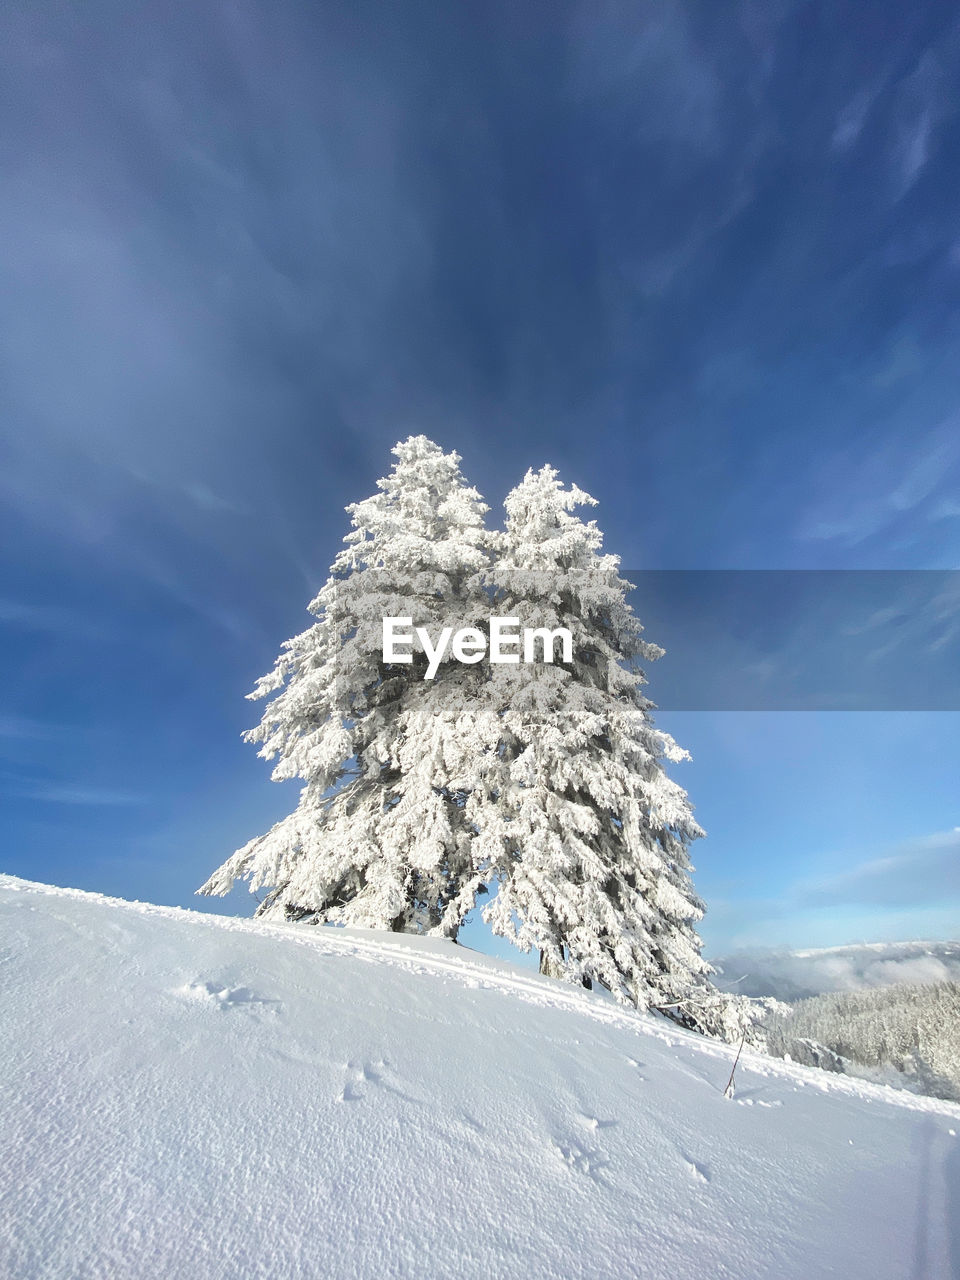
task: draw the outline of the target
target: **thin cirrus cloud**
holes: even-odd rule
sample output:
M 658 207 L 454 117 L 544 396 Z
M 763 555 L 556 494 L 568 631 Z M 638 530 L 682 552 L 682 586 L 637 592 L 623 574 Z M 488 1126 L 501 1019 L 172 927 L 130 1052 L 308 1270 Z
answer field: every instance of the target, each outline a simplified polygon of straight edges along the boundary
M 950 503 L 960 477 L 960 417 L 954 411 L 936 425 L 915 431 L 904 430 L 874 448 L 865 458 L 858 442 L 833 455 L 829 469 L 833 475 L 845 475 L 843 493 L 830 494 L 807 512 L 797 535 L 806 541 L 835 541 L 854 548 L 916 513 L 929 520 L 944 512 L 952 513 Z
M 872 90 L 860 89 L 838 114 L 831 142 L 834 149 L 842 151 L 854 145 L 860 137 L 880 90 L 878 86 Z
M 955 24 L 943 37 L 924 52 L 912 73 L 902 81 L 896 97 L 895 140 L 893 151 L 898 197 L 902 198 L 917 181 L 930 158 L 936 143 L 936 132 L 939 126 L 955 112 L 960 46 L 960 24 Z
M 56 606 L 38 605 L 29 601 L 0 597 L 0 625 L 22 631 L 45 633 L 57 636 L 66 634 L 87 639 L 99 638 L 102 634 L 101 628 L 74 610 Z
M 64 728 L 35 718 L 10 715 L 0 715 L 0 740 L 9 740 L 14 742 L 35 740 L 44 741 L 59 737 L 65 732 Z
M 710 901 L 704 931 L 715 955 L 742 948 L 797 946 L 834 947 L 858 939 L 938 937 L 960 939 L 960 827 L 906 842 L 886 856 L 862 862 L 839 874 L 794 880 L 775 896 L 735 900 L 720 898 Z M 898 974 L 886 973 L 885 980 L 920 981 L 921 967 L 914 965 Z M 922 980 L 932 980 L 953 975 L 928 971 Z M 726 976 L 733 977 L 739 961 L 731 960 Z
M 791 897 L 798 908 L 857 906 L 888 908 L 919 907 L 955 902 L 960 910 L 960 826 L 951 831 L 936 833 L 904 845 L 883 858 L 864 862 L 848 871 L 794 887 Z
M 570 17 L 571 57 L 568 87 L 576 98 L 614 99 L 626 106 L 640 136 L 710 150 L 720 147 L 722 86 L 717 57 L 705 57 L 694 41 L 685 5 L 672 0 L 660 5 L 655 12 L 611 0 L 601 6 L 602 20 L 595 4 L 578 6 Z
M 439 34 L 384 23 L 371 42 L 354 41 L 349 27 L 288 3 L 269 11 L 251 2 L 196 15 L 173 4 L 146 47 L 120 22 L 101 32 L 111 74 L 105 83 L 87 45 L 25 13 L 2 54 L 31 109 L 0 198 L 0 227 L 10 264 L 3 292 L 19 320 L 4 352 L 13 397 L 46 447 L 18 449 L 5 487 L 33 519 L 109 548 L 118 566 L 141 532 L 127 511 L 133 471 L 187 494 L 198 511 L 230 517 L 273 472 L 283 451 L 263 449 L 263 436 L 299 420 L 305 433 L 328 411 L 347 427 L 394 431 L 393 414 L 444 417 L 427 388 L 437 383 L 467 421 L 494 396 L 508 420 L 575 401 L 601 411 L 636 404 L 635 353 L 651 352 L 637 380 L 652 385 L 684 347 L 658 354 L 657 335 L 637 312 L 636 295 L 709 316 L 703 299 L 687 297 L 689 267 L 737 258 L 738 224 L 782 163 L 783 124 L 769 95 L 802 7 L 788 1 L 736 5 L 727 39 L 711 40 L 687 5 L 671 2 L 650 10 L 612 0 L 602 6 L 570 5 L 549 33 L 563 56 L 528 101 L 514 84 L 502 118 L 484 78 L 504 74 L 467 29 L 443 29 L 465 64 L 451 89 L 414 45 Z M 898 59 L 870 72 L 867 90 L 828 74 L 824 88 L 848 106 L 835 127 L 849 152 L 873 118 L 913 180 L 932 162 L 936 131 L 950 111 L 949 33 L 933 41 L 906 76 Z M 808 537 L 853 545 L 885 523 L 871 516 L 871 498 L 899 460 L 891 458 L 862 502 L 812 514 Z M 720 323 L 694 336 L 699 368 L 728 367 L 728 330 L 743 351 L 758 343 L 720 303 Z M 820 205 L 797 221 L 801 255 L 785 236 L 769 264 L 789 277 L 775 314 L 790 315 L 794 268 L 818 249 L 803 242 L 823 221 Z M 734 294 L 764 332 L 769 298 L 752 296 L 751 275 L 736 268 Z M 541 172 L 515 162 L 521 140 L 551 161 Z M 74 451 L 88 463 L 84 486 L 67 483 Z M 278 494 L 270 493 L 260 523 L 280 527 Z M 171 502 L 165 521 L 184 529 L 190 520 Z M 528 203 L 544 183 L 550 208 Z M 445 115 L 428 108 L 441 92 Z M 471 38 L 470 63 L 458 41 Z
M 15 785 L 7 789 L 8 793 L 16 797 L 55 805 L 109 807 L 140 805 L 146 803 L 146 798 L 138 794 L 121 790 L 85 785 L 42 781 Z

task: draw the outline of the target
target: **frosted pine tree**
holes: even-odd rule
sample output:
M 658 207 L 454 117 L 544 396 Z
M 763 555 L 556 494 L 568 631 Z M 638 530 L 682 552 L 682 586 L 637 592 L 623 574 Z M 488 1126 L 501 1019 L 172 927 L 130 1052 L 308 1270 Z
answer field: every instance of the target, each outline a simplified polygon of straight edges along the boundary
M 505 502 L 507 518 L 491 580 L 497 590 L 497 612 L 518 618 L 522 627 L 569 628 L 573 636 L 572 664 L 493 667 L 489 692 L 497 703 L 502 724 L 498 782 L 489 786 L 479 842 L 499 883 L 498 894 L 483 915 L 494 931 L 525 949 L 539 948 L 542 971 L 574 980 L 597 980 L 625 1001 L 675 1009 L 710 990 L 695 925 L 704 910 L 691 884 L 688 845 L 701 834 L 684 790 L 667 776 L 663 763 L 688 756 L 652 720 L 637 660 L 659 657 L 662 651 L 642 640 L 642 628 L 625 599 L 629 584 L 618 576 L 618 557 L 602 553 L 602 536 L 594 521 L 585 523 L 572 511 L 595 500 L 577 488 L 564 489 L 551 466 L 528 474 Z
M 372 497 L 348 507 L 353 527 L 331 568 L 331 577 L 308 608 L 318 621 L 285 644 L 273 670 L 259 681 L 251 698 L 271 697 L 258 727 L 245 734 L 274 765 L 274 780 L 301 778 L 305 783 L 296 809 L 264 835 L 255 838 L 229 858 L 198 891 L 204 894 L 225 895 L 239 878 L 268 891 L 256 914 L 263 917 L 340 923 L 402 931 L 430 931 L 453 937 L 483 882 L 473 863 L 466 803 L 473 780 L 469 771 L 486 749 L 477 740 L 471 683 L 483 678 L 474 668 L 442 666 L 433 681 L 424 681 L 424 653 L 415 653 L 412 665 L 383 664 L 383 618 L 408 616 L 434 633 L 447 624 L 457 628 L 483 619 L 490 608 L 479 575 L 488 562 L 485 504 L 459 473 L 459 458 L 418 435 L 395 447 L 396 464 Z

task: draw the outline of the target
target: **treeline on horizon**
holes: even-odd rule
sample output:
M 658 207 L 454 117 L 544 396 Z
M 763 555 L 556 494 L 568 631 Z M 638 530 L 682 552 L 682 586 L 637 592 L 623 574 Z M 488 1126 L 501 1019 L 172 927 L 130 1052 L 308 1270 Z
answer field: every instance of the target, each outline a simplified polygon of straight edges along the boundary
M 960 1101 L 960 982 L 946 981 L 928 984 L 905 984 L 816 995 L 769 1013 L 764 1026 L 767 1049 L 772 1055 L 823 1069 L 894 1084 L 946 1100 Z M 891 1069 L 903 1077 L 901 1081 L 891 1074 Z

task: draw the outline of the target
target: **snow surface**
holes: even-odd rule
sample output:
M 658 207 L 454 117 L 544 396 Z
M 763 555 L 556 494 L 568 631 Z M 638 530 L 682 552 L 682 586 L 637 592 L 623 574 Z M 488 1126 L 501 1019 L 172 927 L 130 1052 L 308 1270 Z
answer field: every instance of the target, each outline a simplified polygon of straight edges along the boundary
M 423 1277 L 738 1277 L 947 1278 L 960 1272 L 960 1107 L 743 1053 L 734 1101 L 722 1097 L 734 1052 L 611 1002 L 439 940 L 245 921 L 115 900 L 1 876 L 0 886 L 0 1033 L 3 1105 L 0 1120 L 0 1274 L 14 1278 Z

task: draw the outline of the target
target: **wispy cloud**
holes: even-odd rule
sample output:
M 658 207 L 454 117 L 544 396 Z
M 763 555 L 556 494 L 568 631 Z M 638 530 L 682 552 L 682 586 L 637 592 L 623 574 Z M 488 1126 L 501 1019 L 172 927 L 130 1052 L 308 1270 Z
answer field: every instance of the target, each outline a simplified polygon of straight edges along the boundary
M 869 90 L 860 89 L 838 114 L 831 140 L 831 145 L 835 150 L 842 151 L 854 145 L 862 132 L 879 91 L 879 86 Z
M 569 89 L 579 97 L 614 99 L 629 111 L 637 128 L 645 138 L 714 149 L 719 145 L 722 85 L 716 59 L 695 45 L 686 8 L 679 0 L 667 0 L 655 8 L 635 5 L 619 0 L 607 0 L 598 7 L 595 3 L 578 8 L 571 24 L 571 48 L 573 55 Z
M 853 549 L 908 515 L 936 511 L 947 496 L 955 491 L 960 463 L 960 415 L 954 413 L 926 429 L 907 428 L 889 433 L 865 454 L 860 446 L 845 451 L 823 466 L 830 479 L 828 497 L 807 510 L 797 534 L 804 541 L 835 541 Z
M 183 485 L 182 492 L 199 508 L 204 511 L 237 514 L 244 514 L 245 508 L 215 492 L 203 482 L 196 481 Z
M 143 580 L 162 592 L 178 606 L 188 611 L 208 625 L 248 648 L 264 643 L 260 630 L 246 610 L 231 603 L 226 603 L 213 591 L 192 585 L 186 578 L 184 573 L 167 558 L 140 548 L 128 548 L 127 554 L 130 563 L 137 571 Z
M 903 585 L 893 604 L 875 610 L 861 622 L 844 627 L 843 634 L 851 637 L 875 635 L 876 647 L 860 650 L 863 662 L 875 664 L 894 653 L 910 653 L 914 663 L 921 662 L 950 645 L 960 633 L 960 573 L 959 572 L 905 574 L 896 578 Z M 890 682 L 895 681 L 895 673 L 890 671 Z
M 957 56 L 960 51 L 960 24 L 956 24 L 940 39 L 925 50 L 914 69 L 898 86 L 895 103 L 893 161 L 897 197 L 901 198 L 911 189 L 928 163 L 934 147 L 934 135 L 944 121 L 956 111 L 957 69 Z
M 208 10 L 196 33 L 174 14 L 144 13 L 153 33 L 146 57 L 121 24 L 104 25 L 97 55 L 34 12 L 20 14 L 0 56 L 24 116 L 0 192 L 0 235 L 5 245 L 3 304 L 17 319 L 0 340 L 0 361 L 13 410 L 3 413 L 11 451 L 0 484 L 22 515 L 65 543 L 95 548 L 113 569 L 131 570 L 127 549 L 164 535 L 190 536 L 196 550 L 236 564 L 247 528 L 224 540 L 196 516 L 242 514 L 257 495 L 257 536 L 269 538 L 273 522 L 270 484 L 283 469 L 283 436 L 295 438 L 308 415 L 364 416 L 358 401 L 391 378 L 370 348 L 385 323 L 402 343 L 412 329 L 388 322 L 412 281 L 430 276 L 429 216 L 420 209 L 414 166 L 404 165 L 407 84 L 380 80 L 369 60 L 304 10 L 284 5 L 274 13 L 244 4 Z M 164 487 L 168 500 L 141 512 L 137 472 Z M 356 447 L 341 430 L 341 466 Z
M 928 160 L 933 120 L 929 110 L 925 110 L 904 129 L 899 148 L 899 165 L 903 192 L 909 189 Z
M 908 840 L 882 856 L 858 862 L 847 870 L 793 879 L 776 896 L 762 899 L 726 897 L 710 901 L 707 919 L 708 933 L 720 940 L 713 950 L 727 951 L 739 947 L 828 947 L 862 940 L 869 942 L 900 938 L 960 938 L 960 827 Z M 731 968 L 727 977 L 737 977 Z
M 6 792 L 20 798 L 58 805 L 77 806 L 103 806 L 108 807 L 140 805 L 147 802 L 144 796 L 130 792 L 80 784 L 59 783 L 42 781 L 8 787 Z
M 904 845 L 887 856 L 862 863 L 848 871 L 796 886 L 791 896 L 797 907 L 844 906 L 848 905 L 893 907 L 930 905 L 955 900 L 960 908 L 960 826 L 951 831 L 933 834 Z
M 34 740 L 41 741 L 60 736 L 64 731 L 62 727 L 40 720 L 28 717 L 5 715 L 0 715 L 0 739 L 16 740 Z
M 53 606 L 39 605 L 26 601 L 0 597 L 0 624 L 35 632 L 48 633 L 73 637 L 96 638 L 102 634 L 101 628 L 74 610 Z
M 934 507 L 929 513 L 928 518 L 931 520 L 936 520 L 951 519 L 960 517 L 960 501 L 955 499 L 945 498 Z

